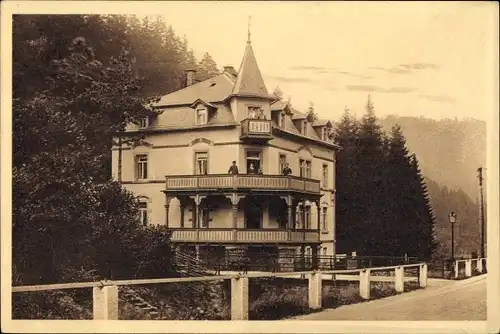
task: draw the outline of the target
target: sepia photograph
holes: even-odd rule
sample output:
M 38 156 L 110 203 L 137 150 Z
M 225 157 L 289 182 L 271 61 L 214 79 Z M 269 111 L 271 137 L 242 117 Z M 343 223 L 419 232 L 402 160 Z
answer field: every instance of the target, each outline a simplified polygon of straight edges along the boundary
M 498 171 L 498 56 L 499 38 L 498 3 L 485 1 L 442 2 L 354 1 L 310 2 L 198 1 L 5 1 L 2 5 L 2 110 L 1 114 L 2 256 L 2 332 L 130 332 L 239 333 L 248 332 L 369 333 L 497 333 L 500 329 Z

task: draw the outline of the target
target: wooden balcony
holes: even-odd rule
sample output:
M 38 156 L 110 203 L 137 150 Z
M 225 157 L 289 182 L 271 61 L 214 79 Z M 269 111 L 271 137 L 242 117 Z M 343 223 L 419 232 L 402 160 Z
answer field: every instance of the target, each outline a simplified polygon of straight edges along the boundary
M 240 138 L 241 140 L 262 141 L 267 141 L 272 139 L 272 125 L 271 120 L 256 119 L 246 119 L 241 122 L 241 133 Z
M 320 195 L 320 180 L 307 179 L 294 176 L 251 174 L 240 174 L 236 175 L 228 174 L 215 174 L 213 175 L 188 175 L 166 176 L 166 191 L 175 193 L 209 191 L 207 192 L 218 191 L 246 191 L 250 190 L 254 191 L 273 192 L 281 192 L 285 193 L 296 192 L 304 194 Z
M 204 243 L 260 243 L 258 244 L 267 243 L 318 243 L 320 239 L 319 234 L 317 230 L 297 230 L 275 229 L 248 229 L 198 228 L 171 228 L 172 233 L 171 242 Z

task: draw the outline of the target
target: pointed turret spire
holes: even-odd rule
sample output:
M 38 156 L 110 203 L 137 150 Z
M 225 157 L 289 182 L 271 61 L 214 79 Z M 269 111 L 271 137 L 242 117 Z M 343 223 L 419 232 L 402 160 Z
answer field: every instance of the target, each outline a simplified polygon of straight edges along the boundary
M 248 34 L 247 43 L 251 43 L 251 34 L 250 30 L 251 24 L 251 16 L 249 16 L 248 19 Z
M 249 16 L 248 31 L 248 38 L 244 54 L 233 91 L 233 94 L 238 95 L 252 96 L 267 97 L 271 97 L 268 92 L 263 79 L 255 57 L 251 43 L 250 34 L 250 18 Z

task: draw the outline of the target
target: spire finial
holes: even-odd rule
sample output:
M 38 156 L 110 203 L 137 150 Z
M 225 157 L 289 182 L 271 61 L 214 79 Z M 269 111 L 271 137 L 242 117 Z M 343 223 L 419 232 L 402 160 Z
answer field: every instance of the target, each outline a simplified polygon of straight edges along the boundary
M 248 19 L 248 37 L 247 42 L 250 43 L 251 41 L 251 34 L 250 30 L 251 24 L 251 16 L 249 16 Z

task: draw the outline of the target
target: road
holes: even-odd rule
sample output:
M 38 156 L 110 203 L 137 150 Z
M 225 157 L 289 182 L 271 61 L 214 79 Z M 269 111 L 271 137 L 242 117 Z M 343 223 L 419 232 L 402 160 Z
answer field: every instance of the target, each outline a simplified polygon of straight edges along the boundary
M 397 321 L 418 321 L 422 320 L 439 321 L 465 321 L 470 320 L 485 321 L 487 316 L 486 309 L 486 274 L 469 279 L 460 281 L 450 281 L 429 279 L 427 288 L 381 299 L 350 305 L 343 306 L 335 309 L 328 309 L 320 312 L 293 318 L 295 320 L 365 320 L 374 321 L 378 320 Z

